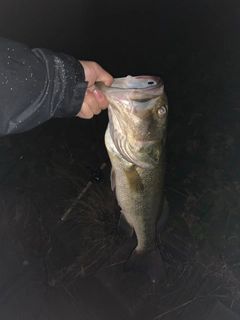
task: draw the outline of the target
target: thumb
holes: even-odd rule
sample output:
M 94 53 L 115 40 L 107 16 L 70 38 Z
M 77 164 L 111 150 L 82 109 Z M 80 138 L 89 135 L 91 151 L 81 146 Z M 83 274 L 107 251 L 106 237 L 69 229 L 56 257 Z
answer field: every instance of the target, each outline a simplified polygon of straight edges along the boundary
M 113 82 L 113 77 L 99 65 L 97 65 L 97 71 L 96 69 L 97 76 L 96 83 L 97 81 L 102 82 L 107 86 L 111 86 L 111 85 Z
M 85 80 L 89 82 L 89 87 L 93 86 L 95 82 L 100 81 L 104 83 L 105 85 L 109 86 L 111 85 L 113 81 L 113 77 L 98 64 L 95 62 L 91 61 L 87 61 L 79 60 L 79 61 L 82 65 L 84 69 L 85 76 Z

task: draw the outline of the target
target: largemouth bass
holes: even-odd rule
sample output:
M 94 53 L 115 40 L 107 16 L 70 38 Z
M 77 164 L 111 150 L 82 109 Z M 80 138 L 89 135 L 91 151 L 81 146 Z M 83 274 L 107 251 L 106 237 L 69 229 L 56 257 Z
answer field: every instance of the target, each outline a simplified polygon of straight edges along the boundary
M 119 222 L 119 229 L 130 236 L 134 230 L 137 238 L 137 245 L 123 268 L 127 271 L 136 271 L 145 272 L 153 282 L 158 282 L 166 278 L 165 269 L 160 252 L 156 245 L 157 225 L 164 206 L 164 183 L 166 156 L 165 143 L 166 145 L 168 104 L 162 80 L 158 77 L 146 76 L 140 76 L 134 77 L 128 76 L 124 78 L 116 78 L 110 88 L 101 83 L 96 85 L 107 97 L 109 104 L 108 110 L 109 122 L 105 135 L 105 144 L 112 164 L 111 179 L 111 188 L 115 190 L 118 203 L 121 208 L 121 214 Z

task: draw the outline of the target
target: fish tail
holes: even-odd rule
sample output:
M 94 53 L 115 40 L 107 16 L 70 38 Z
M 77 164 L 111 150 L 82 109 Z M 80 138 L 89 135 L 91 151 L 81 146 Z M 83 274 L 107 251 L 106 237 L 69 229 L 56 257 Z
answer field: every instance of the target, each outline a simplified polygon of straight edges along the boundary
M 166 271 L 165 266 L 158 248 L 156 248 L 156 249 L 149 252 L 143 251 L 139 251 L 136 249 L 133 251 L 130 257 L 127 261 L 124 266 L 124 272 L 142 272 L 146 274 L 150 279 L 153 283 L 157 283 L 162 282 L 167 279 L 166 278 Z

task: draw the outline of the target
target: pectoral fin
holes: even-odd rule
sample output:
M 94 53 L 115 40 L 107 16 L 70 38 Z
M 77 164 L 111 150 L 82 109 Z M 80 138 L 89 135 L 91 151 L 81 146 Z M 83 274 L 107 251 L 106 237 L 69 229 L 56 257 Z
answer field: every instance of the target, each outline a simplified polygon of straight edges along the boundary
M 144 189 L 143 183 L 139 174 L 135 166 L 133 166 L 129 169 L 126 169 L 124 170 L 127 180 L 128 183 L 130 188 L 130 191 L 137 193 L 139 193 L 143 191 Z
M 111 182 L 111 190 L 113 191 L 115 189 L 116 185 L 116 179 L 115 172 L 112 166 L 110 178 Z

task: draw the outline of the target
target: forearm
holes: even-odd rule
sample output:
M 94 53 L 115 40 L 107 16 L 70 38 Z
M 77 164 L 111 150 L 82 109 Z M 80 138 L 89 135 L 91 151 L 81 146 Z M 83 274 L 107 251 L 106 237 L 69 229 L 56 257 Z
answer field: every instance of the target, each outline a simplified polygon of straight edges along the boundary
M 6 39 L 0 38 L 0 106 L 1 110 L 0 125 L 0 135 L 3 135 L 26 131 L 48 120 L 53 117 L 68 117 L 75 116 L 80 110 L 84 97 L 87 86 L 85 79 L 84 71 L 81 65 L 75 58 L 62 54 L 57 54 L 45 49 L 34 49 L 32 50 L 23 44 Z

